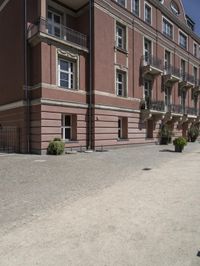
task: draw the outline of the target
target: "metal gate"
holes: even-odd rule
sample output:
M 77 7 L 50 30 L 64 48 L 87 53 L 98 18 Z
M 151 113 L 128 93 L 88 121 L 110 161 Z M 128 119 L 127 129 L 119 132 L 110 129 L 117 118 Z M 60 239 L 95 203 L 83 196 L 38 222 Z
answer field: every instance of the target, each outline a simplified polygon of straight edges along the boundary
M 12 153 L 19 152 L 19 146 L 20 141 L 19 128 L 13 127 L 0 127 L 0 152 Z

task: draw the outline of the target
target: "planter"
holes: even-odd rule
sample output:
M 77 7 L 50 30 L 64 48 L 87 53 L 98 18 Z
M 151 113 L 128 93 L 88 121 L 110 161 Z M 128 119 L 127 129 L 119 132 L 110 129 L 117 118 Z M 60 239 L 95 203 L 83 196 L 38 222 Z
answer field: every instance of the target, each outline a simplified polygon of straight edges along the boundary
M 175 145 L 175 152 L 182 152 L 184 148 L 177 145 Z
M 191 137 L 190 141 L 191 139 L 191 142 L 195 142 L 197 138 L 195 137 Z
M 169 142 L 169 138 L 167 137 L 162 137 L 160 140 L 160 145 L 168 145 Z

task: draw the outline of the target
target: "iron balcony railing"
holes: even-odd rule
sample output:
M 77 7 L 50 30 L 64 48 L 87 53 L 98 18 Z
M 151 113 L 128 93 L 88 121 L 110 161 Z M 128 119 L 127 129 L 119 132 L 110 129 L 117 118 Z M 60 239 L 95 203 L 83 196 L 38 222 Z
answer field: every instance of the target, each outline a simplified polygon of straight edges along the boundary
M 200 80 L 196 78 L 194 78 L 194 83 L 195 87 L 199 87 L 200 85 Z
M 198 115 L 198 111 L 197 108 L 187 107 L 185 109 L 185 114 L 197 116 L 195 115 Z
M 169 104 L 167 107 L 167 111 L 173 113 L 182 114 L 183 113 L 183 109 L 181 105 Z
M 175 76 L 179 78 L 180 78 L 180 69 L 174 66 L 170 65 L 166 65 L 164 66 L 165 74 L 175 75 L 173 76 Z
M 145 102 L 146 100 L 146 105 L 147 109 L 158 111 L 164 112 L 165 110 L 164 102 L 162 101 L 152 100 L 146 99 Z
M 40 18 L 37 22 L 29 27 L 28 34 L 28 38 L 30 38 L 37 34 L 39 32 L 47 34 L 52 36 L 58 39 L 63 40 L 68 42 L 73 43 L 82 47 L 87 48 L 87 36 L 79 32 L 65 26 L 61 24 L 58 26 L 56 26 L 56 31 L 55 28 L 54 28 L 50 30 L 50 25 L 46 19 L 42 18 Z
M 181 70 L 181 77 L 182 81 L 187 82 L 191 82 L 189 83 L 195 84 L 195 77 L 194 76 L 187 73 L 188 72 L 182 72 Z
M 162 60 L 156 57 L 151 55 L 152 54 L 147 54 L 143 56 L 142 57 L 142 62 L 143 66 L 147 66 L 149 65 L 158 69 L 163 70 L 163 67 Z
M 147 98 L 145 99 L 146 105 L 146 109 L 162 112 L 169 112 L 177 114 L 181 114 L 182 115 L 184 114 L 198 116 L 196 115 L 200 115 L 200 110 L 199 110 L 196 108 L 190 107 L 186 107 L 182 105 L 169 104 L 167 105 L 163 102 L 165 101 L 150 100 Z

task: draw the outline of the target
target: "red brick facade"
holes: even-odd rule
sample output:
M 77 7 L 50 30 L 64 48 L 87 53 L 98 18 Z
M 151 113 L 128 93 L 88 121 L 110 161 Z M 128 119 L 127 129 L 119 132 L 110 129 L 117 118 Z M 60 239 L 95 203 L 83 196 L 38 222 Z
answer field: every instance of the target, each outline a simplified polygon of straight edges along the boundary
M 188 27 L 182 2 L 178 0 L 173 1 L 169 0 L 162 1 L 150 0 L 138 0 L 139 5 L 138 14 L 134 14 L 134 0 L 121 1 L 107 0 L 97 0 L 91 1 L 91 32 L 90 28 L 90 6 L 87 0 L 70 1 L 66 0 L 53 1 L 39 0 L 22 0 L 18 1 L 4 1 L 0 6 L 0 32 L 1 36 L 0 47 L 0 70 L 2 74 L 0 81 L 1 96 L 0 101 L 0 123 L 2 127 L 13 126 L 20 128 L 20 152 L 45 153 L 49 142 L 55 137 L 63 138 L 66 148 L 87 148 L 90 143 L 92 148 L 104 146 L 114 146 L 151 143 L 157 142 L 157 135 L 161 124 L 167 124 L 173 129 L 174 135 L 186 135 L 189 125 L 199 123 L 200 108 L 199 104 L 200 78 L 199 66 L 200 60 L 200 38 Z M 23 34 L 27 26 L 27 36 Z M 92 45 L 91 50 L 89 44 L 90 37 Z M 27 10 L 23 9 L 27 1 Z M 174 2 L 176 7 L 171 7 Z M 92 72 L 90 73 L 90 62 Z

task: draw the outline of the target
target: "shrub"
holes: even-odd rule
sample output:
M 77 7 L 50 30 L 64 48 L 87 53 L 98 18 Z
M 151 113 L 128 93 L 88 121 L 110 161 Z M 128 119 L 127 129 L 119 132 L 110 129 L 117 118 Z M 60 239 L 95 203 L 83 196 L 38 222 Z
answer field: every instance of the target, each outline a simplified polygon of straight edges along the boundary
M 61 138 L 56 137 L 56 139 L 55 137 L 53 141 L 61 141 Z
M 186 144 L 187 146 L 187 140 L 183 137 L 179 137 L 175 139 L 174 140 L 173 142 L 174 146 L 180 147 L 178 148 L 183 149 Z
M 168 144 L 171 140 L 172 136 L 172 132 L 168 126 L 166 125 L 162 125 L 158 133 L 158 137 L 160 140 L 160 144 Z
M 64 150 L 64 143 L 60 140 L 57 139 L 59 138 L 55 138 L 54 140 L 49 143 L 47 151 L 47 154 L 52 155 L 59 155 L 63 154 Z
M 188 130 L 188 141 L 195 142 L 199 135 L 199 129 L 195 126 L 191 126 Z

